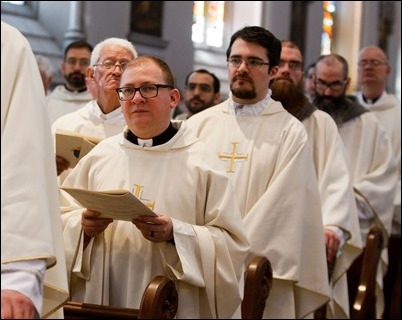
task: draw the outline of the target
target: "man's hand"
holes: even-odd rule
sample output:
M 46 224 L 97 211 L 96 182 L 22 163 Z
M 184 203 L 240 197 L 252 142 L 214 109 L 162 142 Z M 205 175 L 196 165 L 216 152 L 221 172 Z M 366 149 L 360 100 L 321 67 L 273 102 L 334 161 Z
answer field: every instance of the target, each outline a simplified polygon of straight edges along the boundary
M 64 171 L 68 169 L 70 165 L 69 161 L 66 159 L 60 156 L 56 155 L 56 159 L 57 175 L 58 176 Z
M 1 319 L 32 319 L 38 316 L 35 308 L 31 300 L 24 295 L 17 291 L 9 290 L 1 290 Z

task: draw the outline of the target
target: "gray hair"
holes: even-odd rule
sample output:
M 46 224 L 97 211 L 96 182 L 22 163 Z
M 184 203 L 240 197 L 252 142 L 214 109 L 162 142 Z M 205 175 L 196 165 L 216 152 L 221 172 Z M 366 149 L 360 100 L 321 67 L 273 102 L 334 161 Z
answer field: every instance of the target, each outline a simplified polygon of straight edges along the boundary
M 133 57 L 133 59 L 139 56 L 133 44 L 129 41 L 125 39 L 121 38 L 108 38 L 98 43 L 94 48 L 91 54 L 91 62 L 90 60 L 91 65 L 98 63 L 102 51 L 105 47 L 112 46 L 119 46 L 126 49 L 128 51 L 132 53 Z
M 44 73 L 48 78 L 51 78 L 53 76 L 54 70 L 52 63 L 50 61 L 47 57 L 40 55 L 35 55 L 38 65 L 40 71 Z

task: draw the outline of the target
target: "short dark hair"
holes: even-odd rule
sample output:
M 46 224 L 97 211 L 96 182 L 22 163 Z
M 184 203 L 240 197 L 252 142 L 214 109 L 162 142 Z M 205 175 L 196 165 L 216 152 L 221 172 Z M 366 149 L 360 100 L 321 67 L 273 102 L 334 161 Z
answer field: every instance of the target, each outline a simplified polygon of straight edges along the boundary
M 185 82 L 186 87 L 188 85 L 188 81 L 190 76 L 195 73 L 199 73 L 208 74 L 213 78 L 213 83 L 214 93 L 219 93 L 220 91 L 220 81 L 215 74 L 205 69 L 199 69 L 191 71 L 186 77 Z
M 84 48 L 88 49 L 91 54 L 94 47 L 86 41 L 84 40 L 78 40 L 72 42 L 67 45 L 64 51 L 64 59 L 65 59 L 69 50 L 74 48 L 77 49 Z
M 231 38 L 229 46 L 226 52 L 227 59 L 229 59 L 231 53 L 231 49 L 234 42 L 239 38 L 243 39 L 244 41 L 249 42 L 255 43 L 265 48 L 269 62 L 269 70 L 278 65 L 279 63 L 282 48 L 281 41 L 274 36 L 271 32 L 266 29 L 262 27 L 256 26 L 246 26 L 233 34 Z

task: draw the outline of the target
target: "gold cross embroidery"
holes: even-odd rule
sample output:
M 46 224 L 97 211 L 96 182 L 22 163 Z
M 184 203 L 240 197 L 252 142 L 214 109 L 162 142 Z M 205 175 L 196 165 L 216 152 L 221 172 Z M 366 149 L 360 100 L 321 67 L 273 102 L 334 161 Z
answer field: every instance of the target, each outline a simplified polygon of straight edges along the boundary
M 248 156 L 246 155 L 242 155 L 236 154 L 236 150 L 237 148 L 238 142 L 232 142 L 233 147 L 232 152 L 233 153 L 229 154 L 219 153 L 219 158 L 226 160 L 228 159 L 230 161 L 229 168 L 227 171 L 229 173 L 234 173 L 235 165 L 235 160 L 244 160 L 248 159 Z
M 141 198 L 142 190 L 144 186 L 139 185 L 135 184 L 134 187 L 133 194 L 139 199 L 148 207 L 153 211 L 154 209 L 155 203 L 153 200 L 152 202 Z

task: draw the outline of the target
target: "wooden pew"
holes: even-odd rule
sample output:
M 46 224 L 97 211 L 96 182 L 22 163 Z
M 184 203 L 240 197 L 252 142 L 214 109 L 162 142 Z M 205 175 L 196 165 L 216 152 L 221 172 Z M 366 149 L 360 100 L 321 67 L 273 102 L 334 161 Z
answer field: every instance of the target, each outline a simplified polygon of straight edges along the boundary
M 354 262 L 348 272 L 349 302 L 350 300 L 350 313 L 351 319 L 376 319 L 376 293 L 375 295 L 377 269 L 381 258 L 381 254 L 384 244 L 384 240 L 382 232 L 378 227 L 372 227 L 367 236 L 366 245 L 363 252 Z M 356 285 L 356 278 L 358 282 Z
M 241 306 L 242 319 L 262 319 L 263 314 L 268 296 L 272 286 L 272 278 L 273 276 L 271 264 L 267 258 L 262 256 L 255 256 L 249 263 L 245 272 L 245 278 L 244 297 Z
M 65 319 L 144 319 L 173 319 L 176 315 L 178 303 L 178 294 L 174 282 L 163 276 L 156 276 L 148 285 L 143 294 L 141 303 L 139 309 L 126 308 L 75 302 L 68 302 L 64 306 L 64 315 Z
M 123 319 L 173 319 L 176 315 L 178 303 L 178 297 L 176 288 L 174 282 L 162 276 L 158 276 L 153 279 L 145 290 L 141 302 L 140 309 L 127 308 L 75 302 L 69 302 L 64 305 L 64 313 L 65 319 L 104 319 L 108 318 Z M 255 256 L 249 263 L 245 272 L 245 277 L 244 298 L 241 305 L 241 309 L 242 319 L 261 319 L 272 284 L 272 270 L 270 262 L 267 258 L 260 256 Z

